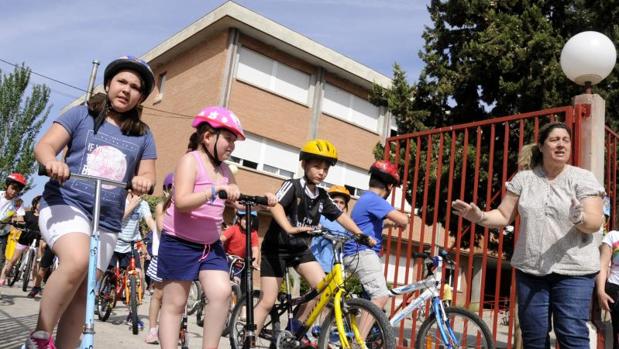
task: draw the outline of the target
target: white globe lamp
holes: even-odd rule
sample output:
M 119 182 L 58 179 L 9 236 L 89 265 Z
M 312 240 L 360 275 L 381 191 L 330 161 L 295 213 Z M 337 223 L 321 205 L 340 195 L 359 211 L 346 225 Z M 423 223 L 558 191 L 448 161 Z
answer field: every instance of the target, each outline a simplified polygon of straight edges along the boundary
M 560 60 L 561 67 L 565 75 L 571 80 L 577 84 L 590 89 L 591 85 L 597 84 L 607 77 L 614 68 L 616 63 L 616 50 L 612 41 L 606 35 L 593 31 L 586 31 L 575 35 L 567 41 L 562 50 Z

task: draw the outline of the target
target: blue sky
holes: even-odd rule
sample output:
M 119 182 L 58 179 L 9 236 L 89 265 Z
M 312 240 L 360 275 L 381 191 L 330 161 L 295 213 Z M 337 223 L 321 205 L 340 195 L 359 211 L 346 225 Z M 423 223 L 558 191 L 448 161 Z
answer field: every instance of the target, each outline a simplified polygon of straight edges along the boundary
M 118 56 L 129 54 L 140 56 L 225 2 L 221 0 L 179 1 L 160 0 L 115 2 L 111 1 L 26 0 L 22 1 L 2 1 L 0 7 L 0 59 L 13 63 L 24 63 L 35 72 L 83 89 L 87 86 L 93 58 L 101 62 L 96 84 L 102 83 L 102 72 L 106 64 Z M 237 0 L 236 2 L 282 25 L 347 56 L 391 78 L 393 62 L 397 62 L 405 69 L 411 82 L 416 80 L 423 65 L 417 54 L 423 46 L 422 31 L 431 23 L 426 7 L 429 0 Z M 61 109 L 83 93 L 75 89 L 32 75 L 31 83 L 44 83 L 51 88 L 51 109 L 48 124 L 57 117 Z M 23 196 L 27 206 L 33 196 L 41 193 L 45 179 L 34 177 L 34 189 Z M 12 71 L 13 67 L 0 61 L 0 70 L 4 73 Z

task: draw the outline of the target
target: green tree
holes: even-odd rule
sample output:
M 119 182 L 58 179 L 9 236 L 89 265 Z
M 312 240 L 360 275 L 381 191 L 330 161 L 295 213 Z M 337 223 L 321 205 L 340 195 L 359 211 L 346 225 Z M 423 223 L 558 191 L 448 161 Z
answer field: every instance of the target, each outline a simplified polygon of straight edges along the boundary
M 582 88 L 569 81 L 561 71 L 559 60 L 562 47 L 571 36 L 586 30 L 593 30 L 605 33 L 617 46 L 619 35 L 619 8 L 613 0 L 591 2 L 582 0 L 509 0 L 505 1 L 487 0 L 432 0 L 428 8 L 434 25 L 424 31 L 425 46 L 420 55 L 426 65 L 423 70 L 415 90 L 413 111 L 430 116 L 427 126 L 434 127 L 483 119 L 570 104 L 571 97 L 581 92 Z M 614 123 L 618 117 L 613 113 L 619 106 L 619 97 L 616 88 L 618 81 L 617 74 L 613 74 L 594 89 L 607 100 L 609 117 Z
M 33 172 L 35 163 L 34 152 L 35 138 L 49 113 L 50 109 L 47 105 L 51 91 L 47 86 L 36 84 L 30 85 L 31 70 L 23 64 L 15 68 L 13 72 L 7 75 L 0 72 L 0 179 L 5 178 L 10 172 L 17 171 L 23 173 L 26 177 Z M 25 96 L 30 86 L 29 96 Z

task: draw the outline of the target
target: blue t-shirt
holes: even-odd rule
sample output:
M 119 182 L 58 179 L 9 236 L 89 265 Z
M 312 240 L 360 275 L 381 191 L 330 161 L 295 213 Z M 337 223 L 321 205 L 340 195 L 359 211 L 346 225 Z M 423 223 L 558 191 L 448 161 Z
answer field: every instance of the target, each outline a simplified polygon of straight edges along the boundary
M 366 191 L 359 199 L 352 210 L 351 217 L 363 233 L 370 236 L 376 240 L 376 244 L 372 249 L 378 253 L 380 253 L 382 245 L 382 239 L 383 221 L 386 217 L 388 213 L 395 209 L 385 200 L 372 191 Z M 359 244 L 352 240 L 348 240 L 344 245 L 344 256 L 348 256 L 353 255 L 362 250 L 370 249 L 364 245 Z
M 140 161 L 157 158 L 155 143 L 151 132 L 147 131 L 144 136 L 133 136 L 123 135 L 120 128 L 108 122 L 104 122 L 95 136 L 93 131 L 94 119 L 89 115 L 86 106 L 77 106 L 60 116 L 55 122 L 64 127 L 70 135 L 70 139 L 65 160 L 71 172 L 98 176 L 118 181 L 129 182 L 136 173 Z M 79 209 L 92 220 L 92 215 L 94 204 L 95 183 L 71 178 L 61 186 L 57 181 L 51 180 L 46 184 L 41 202 L 41 208 L 56 205 L 68 205 Z M 111 232 L 120 232 L 125 200 L 127 193 L 125 189 L 103 185 L 100 206 L 100 227 Z
M 128 241 L 137 241 L 142 240 L 139 228 L 139 224 L 142 219 L 146 217 L 152 217 L 148 203 L 142 199 L 139 203 L 122 223 L 122 228 L 118 238 Z M 130 243 L 126 243 L 118 239 L 114 251 L 121 253 L 129 253 L 131 249 Z
M 330 272 L 332 268 L 334 257 L 333 249 L 331 241 L 323 237 L 318 236 L 313 238 L 310 248 L 315 257 L 322 267 L 325 272 Z M 346 231 L 336 220 L 332 221 L 321 215 L 320 221 L 320 225 L 335 234 L 345 234 Z

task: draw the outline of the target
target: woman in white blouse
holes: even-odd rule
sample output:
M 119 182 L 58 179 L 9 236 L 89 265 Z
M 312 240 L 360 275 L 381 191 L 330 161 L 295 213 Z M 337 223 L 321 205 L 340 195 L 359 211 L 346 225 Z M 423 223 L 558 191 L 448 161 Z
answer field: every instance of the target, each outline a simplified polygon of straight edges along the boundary
M 550 348 L 549 331 L 554 329 L 561 348 L 589 348 L 588 330 L 587 325 L 595 277 L 599 270 L 599 247 L 603 222 L 602 205 L 605 190 L 590 171 L 569 165 L 572 144 L 570 129 L 564 123 L 554 122 L 541 127 L 529 169 L 519 171 L 506 186 L 507 191 L 498 208 L 484 212 L 474 204 L 457 200 L 452 203 L 455 213 L 476 224 L 488 227 L 500 227 L 510 224 L 514 219 L 517 212 L 520 216 L 520 229 L 511 263 L 516 270 L 519 319 L 525 348 Z

